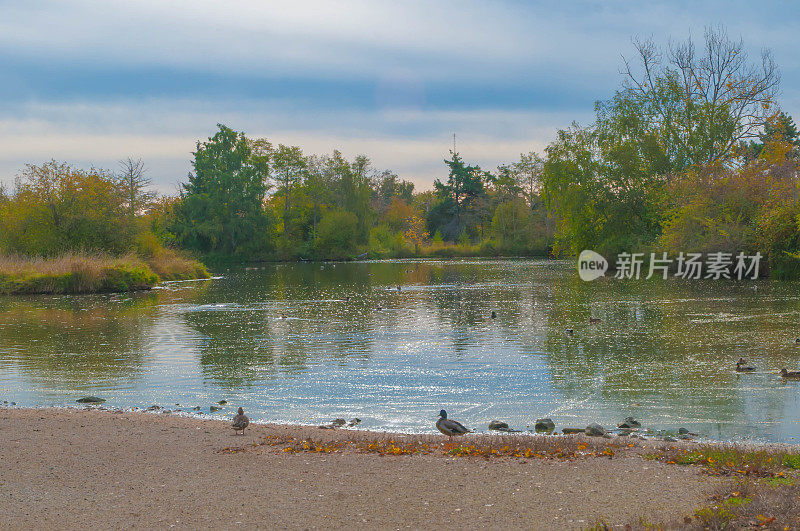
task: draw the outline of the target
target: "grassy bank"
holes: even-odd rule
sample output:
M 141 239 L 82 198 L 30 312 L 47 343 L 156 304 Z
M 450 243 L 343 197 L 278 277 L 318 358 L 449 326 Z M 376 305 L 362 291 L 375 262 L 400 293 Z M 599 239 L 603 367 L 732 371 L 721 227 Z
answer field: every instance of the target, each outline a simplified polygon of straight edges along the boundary
M 668 528 L 730 530 L 747 528 L 800 529 L 800 454 L 795 447 L 747 446 L 715 443 L 688 447 L 662 447 L 653 453 L 643 454 L 646 459 L 657 460 L 670 465 L 699 467 L 708 476 L 729 477 L 732 481 L 718 487 L 709 504 L 695 511 L 693 515 L 684 517 L 684 524 L 675 523 Z M 652 528 L 652 526 L 635 526 L 634 529 Z M 597 529 L 611 529 L 602 525 Z
M 67 254 L 52 258 L 25 257 L 16 255 L 0 256 L 0 294 L 67 294 L 133 291 L 151 288 L 161 280 L 174 280 L 196 278 L 208 278 L 209 274 L 201 263 L 183 257 L 171 250 L 163 249 L 160 253 L 143 259 L 132 253 L 118 257 L 102 254 Z
M 552 249 L 545 245 L 533 247 L 517 246 L 507 246 L 493 240 L 485 240 L 477 243 L 458 243 L 435 241 L 415 248 L 407 244 L 388 248 L 371 245 L 368 251 L 368 257 L 381 259 L 390 258 L 456 258 L 479 257 L 489 258 L 506 256 L 525 257 L 549 257 Z

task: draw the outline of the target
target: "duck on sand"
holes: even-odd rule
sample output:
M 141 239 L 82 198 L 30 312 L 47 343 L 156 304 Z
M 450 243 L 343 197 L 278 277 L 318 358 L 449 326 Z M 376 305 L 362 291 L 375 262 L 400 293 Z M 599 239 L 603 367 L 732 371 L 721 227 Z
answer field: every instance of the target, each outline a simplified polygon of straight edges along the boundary
M 231 427 L 237 432 L 241 430 L 243 436 L 245 428 L 249 425 L 249 418 L 245 415 L 242 407 L 239 407 L 237 415 L 234 416 Z

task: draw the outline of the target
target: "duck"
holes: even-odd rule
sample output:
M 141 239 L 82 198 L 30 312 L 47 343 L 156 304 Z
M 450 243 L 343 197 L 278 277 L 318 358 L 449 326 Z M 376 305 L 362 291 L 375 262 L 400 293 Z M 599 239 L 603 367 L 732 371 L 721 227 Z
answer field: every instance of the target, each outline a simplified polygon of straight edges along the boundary
M 592 324 L 597 324 L 601 322 L 601 319 L 599 318 L 590 317 L 589 319 L 589 323 Z
M 280 312 L 280 319 L 283 320 L 287 319 L 287 315 L 283 312 Z
M 237 415 L 234 416 L 231 426 L 235 433 L 241 430 L 242 435 L 244 434 L 244 430 L 249 424 L 249 418 L 245 415 L 242 407 L 239 407 L 238 410 Z
M 566 329 L 565 332 L 568 336 L 573 336 L 574 334 L 574 330 L 572 329 Z
M 494 319 L 496 318 L 496 311 L 493 310 L 491 313 L 491 318 Z
M 741 358 L 737 361 L 736 366 L 736 372 L 750 372 L 755 371 L 755 368 L 751 366 L 746 365 L 747 361 L 742 358 Z
M 780 372 L 780 376 L 785 379 L 800 379 L 800 371 L 789 371 L 785 368 L 782 368 Z
M 446 411 L 442 409 L 439 414 L 440 418 L 436 421 L 436 426 L 439 431 L 451 438 L 457 435 L 461 435 L 471 432 L 467 428 L 460 423 L 454 420 L 448 419 Z

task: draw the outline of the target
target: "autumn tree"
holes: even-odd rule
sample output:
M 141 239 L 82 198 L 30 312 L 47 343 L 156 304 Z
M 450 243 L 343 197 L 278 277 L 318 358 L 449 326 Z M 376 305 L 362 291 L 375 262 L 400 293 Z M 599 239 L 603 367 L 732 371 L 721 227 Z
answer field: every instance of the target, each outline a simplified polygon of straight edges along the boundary
M 667 172 L 682 171 L 693 164 L 726 163 L 735 157 L 737 147 L 745 140 L 757 137 L 767 123 L 777 113 L 776 100 L 780 83 L 780 73 L 769 50 L 763 50 L 759 59 L 751 61 L 741 40 L 731 40 L 724 27 L 706 28 L 702 45 L 697 46 L 691 38 L 664 49 L 657 46 L 652 40 L 636 41 L 638 68 L 626 59 L 624 71 L 626 81 L 608 109 L 613 112 L 624 105 L 630 106 L 639 113 L 641 124 L 637 124 L 644 136 L 657 132 L 652 141 L 660 144 L 668 163 Z

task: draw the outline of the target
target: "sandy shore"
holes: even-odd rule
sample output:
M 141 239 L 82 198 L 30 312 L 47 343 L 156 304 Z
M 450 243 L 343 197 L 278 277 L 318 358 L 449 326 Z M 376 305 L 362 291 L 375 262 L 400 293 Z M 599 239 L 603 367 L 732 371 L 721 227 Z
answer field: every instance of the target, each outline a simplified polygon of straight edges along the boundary
M 578 460 L 452 457 L 437 452 L 429 455 L 389 456 L 346 450 L 331 454 L 283 451 L 286 445 L 261 444 L 271 435 L 330 441 L 354 436 L 348 432 L 293 426 L 254 425 L 244 436 L 235 436 L 226 423 L 161 414 L 119 413 L 98 410 L 28 409 L 0 409 L 0 528 L 194 528 L 198 527 L 420 529 L 436 527 L 471 529 L 489 527 L 539 529 L 581 529 L 602 520 L 611 524 L 637 523 L 643 515 L 649 522 L 673 522 L 704 504 L 718 480 L 703 476 L 695 467 L 677 467 L 641 459 L 635 448 L 620 452 L 613 458 L 587 458 Z M 365 439 L 387 437 L 366 432 L 355 436 Z M 428 437 L 434 445 L 446 437 Z M 225 448 L 243 448 L 233 454 Z

